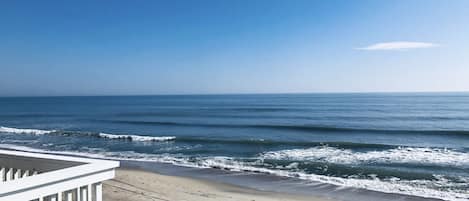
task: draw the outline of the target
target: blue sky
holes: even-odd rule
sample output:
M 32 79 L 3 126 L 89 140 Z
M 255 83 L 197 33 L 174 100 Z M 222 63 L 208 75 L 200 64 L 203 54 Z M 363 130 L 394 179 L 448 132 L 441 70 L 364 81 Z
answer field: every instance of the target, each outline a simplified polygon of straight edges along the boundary
M 428 0 L 376 1 L 302 1 L 250 0 L 222 1 L 199 0 L 173 1 L 0 1 L 0 96 L 73 95 L 175 94 L 238 93 L 348 92 L 429 91 L 469 91 L 469 1 L 432 1 Z

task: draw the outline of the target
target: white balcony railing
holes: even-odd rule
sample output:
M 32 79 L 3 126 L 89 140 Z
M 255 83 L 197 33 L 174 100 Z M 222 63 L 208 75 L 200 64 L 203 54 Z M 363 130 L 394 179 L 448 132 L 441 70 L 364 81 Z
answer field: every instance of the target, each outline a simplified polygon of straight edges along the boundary
M 115 168 L 119 167 L 119 162 L 103 160 L 43 154 L 4 150 L 0 150 L 0 201 L 102 201 L 102 181 L 112 179 L 115 174 Z

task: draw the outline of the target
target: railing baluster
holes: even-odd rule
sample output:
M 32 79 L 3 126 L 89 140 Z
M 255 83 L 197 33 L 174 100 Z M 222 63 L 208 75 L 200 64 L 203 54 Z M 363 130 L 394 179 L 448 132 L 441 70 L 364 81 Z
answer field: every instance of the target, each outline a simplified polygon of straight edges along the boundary
M 6 181 L 5 180 L 5 167 L 1 167 L 0 170 L 0 182 Z
M 87 186 L 87 201 L 92 201 L 92 186 L 93 185 L 89 184 Z
M 95 186 L 95 190 L 96 188 L 95 192 L 96 200 L 94 201 L 102 201 L 102 184 L 100 183 L 96 183 Z
M 76 201 L 81 201 L 81 194 L 80 187 L 79 187 L 74 191 L 76 191 L 76 195 L 75 198 L 76 196 Z
M 68 191 L 68 192 L 66 196 L 67 200 L 65 201 L 73 201 L 73 191 Z
M 86 186 L 83 186 L 79 188 L 80 190 L 79 189 L 80 198 L 82 198 L 78 200 L 80 201 L 87 201 L 87 196 L 86 189 L 87 191 Z
M 9 181 L 13 179 L 13 168 L 9 168 L 6 173 L 6 181 Z
M 22 175 L 22 177 L 26 177 L 29 176 L 29 170 L 25 170 Z
M 16 170 L 13 176 L 13 179 L 19 179 L 21 174 L 21 169 L 16 169 Z

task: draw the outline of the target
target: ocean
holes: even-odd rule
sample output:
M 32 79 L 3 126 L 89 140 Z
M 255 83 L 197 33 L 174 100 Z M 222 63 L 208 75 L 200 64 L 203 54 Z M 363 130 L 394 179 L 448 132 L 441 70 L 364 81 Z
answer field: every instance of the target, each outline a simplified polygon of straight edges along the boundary
M 10 97 L 0 98 L 0 148 L 101 158 L 147 163 L 155 162 L 195 168 L 212 168 L 228 171 L 270 175 L 307 181 L 319 182 L 344 187 L 362 188 L 373 191 L 411 195 L 448 200 L 469 200 L 469 93 L 331 93 L 325 94 L 200 95 L 123 96 L 69 97 Z

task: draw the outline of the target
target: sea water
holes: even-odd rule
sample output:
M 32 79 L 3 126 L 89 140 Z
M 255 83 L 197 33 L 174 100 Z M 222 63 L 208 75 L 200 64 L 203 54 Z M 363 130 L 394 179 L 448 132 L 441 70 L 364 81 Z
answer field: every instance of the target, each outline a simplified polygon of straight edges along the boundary
M 338 94 L 279 94 L 244 95 L 103 96 L 89 97 L 18 97 L 0 98 L 0 148 L 114 159 L 127 161 L 158 162 L 198 168 L 215 168 L 227 171 L 238 171 L 265 174 L 348 187 L 361 188 L 379 192 L 396 193 L 448 200 L 469 200 L 469 93 L 361 93 Z

